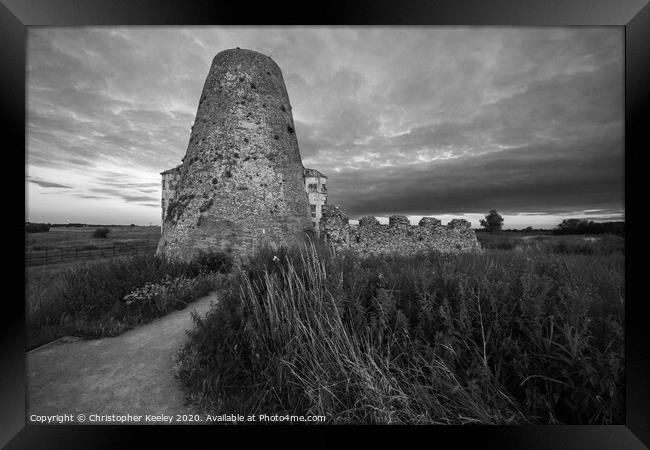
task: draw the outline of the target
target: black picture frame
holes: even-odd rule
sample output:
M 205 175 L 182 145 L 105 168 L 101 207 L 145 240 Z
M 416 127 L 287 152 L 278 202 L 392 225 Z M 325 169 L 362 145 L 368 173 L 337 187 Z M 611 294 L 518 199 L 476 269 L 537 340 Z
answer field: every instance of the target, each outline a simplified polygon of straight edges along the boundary
M 294 5 L 268 2 L 254 6 L 247 2 L 160 0 L 0 0 L 0 110 L 2 115 L 5 168 L 10 164 L 22 165 L 19 149 L 25 147 L 25 76 L 27 27 L 39 26 L 134 25 L 232 25 L 236 24 L 315 25 L 395 25 L 616 26 L 625 28 L 625 173 L 626 255 L 626 425 L 598 426 L 524 426 L 354 427 L 355 434 L 396 445 L 418 445 L 418 441 L 433 446 L 483 446 L 502 449 L 516 448 L 539 449 L 554 448 L 633 449 L 650 447 L 650 343 L 643 286 L 642 268 L 632 261 L 643 261 L 648 249 L 648 240 L 643 234 L 642 221 L 648 219 L 643 188 L 634 187 L 643 177 L 643 154 L 649 140 L 648 107 L 650 96 L 650 7 L 647 0 L 463 0 L 360 1 Z M 149 443 L 159 439 L 171 445 L 188 427 L 83 426 L 67 425 L 51 426 L 25 425 L 24 305 L 5 292 L 0 333 L 1 359 L 0 408 L 0 443 L 8 448 L 138 448 L 133 439 Z M 277 439 L 282 446 L 288 443 L 286 434 L 305 433 L 305 428 L 267 427 L 250 432 L 250 427 L 193 427 L 191 432 L 206 435 L 213 445 L 225 444 L 227 438 L 247 439 L 263 434 L 271 444 Z M 340 444 L 339 438 L 329 436 L 350 427 L 307 427 L 310 448 L 329 443 Z M 10 189 L 4 194 L 16 203 L 15 211 L 5 210 L 5 223 L 11 223 L 11 233 L 18 234 L 23 225 L 18 211 L 20 198 Z M 17 284 L 22 267 L 13 262 L 5 270 L 8 279 Z M 19 170 L 6 170 L 6 184 L 15 176 L 15 186 L 24 183 Z M 22 251 L 20 241 L 15 238 L 16 254 Z M 286 14 L 289 10 L 302 13 L 292 17 Z

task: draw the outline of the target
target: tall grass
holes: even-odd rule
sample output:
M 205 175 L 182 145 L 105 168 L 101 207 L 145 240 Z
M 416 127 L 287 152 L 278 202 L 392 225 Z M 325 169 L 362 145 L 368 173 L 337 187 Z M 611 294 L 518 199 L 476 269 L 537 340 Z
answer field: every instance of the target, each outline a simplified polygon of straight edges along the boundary
M 363 258 L 345 252 L 335 255 L 311 245 L 302 252 L 264 249 L 234 277 L 225 295 L 206 318 L 195 317 L 196 326 L 179 357 L 178 374 L 196 402 L 213 411 L 250 413 L 267 412 L 325 415 L 332 422 L 355 423 L 621 423 L 623 411 L 623 258 L 535 253 L 489 252 L 482 255 L 452 255 L 378 256 Z

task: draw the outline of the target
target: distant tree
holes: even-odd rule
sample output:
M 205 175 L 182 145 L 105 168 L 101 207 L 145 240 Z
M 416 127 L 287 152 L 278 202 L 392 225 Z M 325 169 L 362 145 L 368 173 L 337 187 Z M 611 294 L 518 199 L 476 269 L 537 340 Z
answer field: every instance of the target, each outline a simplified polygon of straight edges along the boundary
M 534 231 L 533 227 L 531 226 L 527 226 L 529 227 L 524 228 L 524 231 Z
M 489 213 L 484 219 L 480 220 L 480 225 L 487 231 L 498 231 L 502 229 L 504 219 L 498 213 L 495 209 L 489 211 Z
M 582 234 L 586 233 L 589 227 L 589 221 L 585 219 L 579 219 L 565 219 L 559 224 L 557 226 L 554 231 L 557 234 Z

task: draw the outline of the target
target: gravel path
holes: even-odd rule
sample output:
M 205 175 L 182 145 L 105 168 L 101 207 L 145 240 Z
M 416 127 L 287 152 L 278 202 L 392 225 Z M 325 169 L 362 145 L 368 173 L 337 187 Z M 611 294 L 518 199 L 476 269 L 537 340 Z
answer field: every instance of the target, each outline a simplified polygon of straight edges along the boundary
M 27 385 L 27 423 L 35 423 L 29 419 L 31 415 L 84 414 L 88 417 L 92 414 L 129 414 L 133 415 L 160 414 L 172 415 L 194 413 L 191 407 L 184 404 L 183 394 L 173 371 L 173 358 L 187 337 L 185 332 L 192 327 L 191 312 L 196 311 L 201 314 L 207 312 L 211 303 L 216 301 L 216 292 L 192 303 L 182 310 L 173 312 L 166 316 L 115 337 L 92 340 L 63 339 L 26 353 Z

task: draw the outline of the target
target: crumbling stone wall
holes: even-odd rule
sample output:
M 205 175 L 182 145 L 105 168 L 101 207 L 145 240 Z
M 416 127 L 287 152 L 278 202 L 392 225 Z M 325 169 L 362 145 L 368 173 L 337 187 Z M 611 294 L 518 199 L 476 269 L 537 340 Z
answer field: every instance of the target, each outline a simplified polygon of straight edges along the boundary
M 170 257 L 189 260 L 202 251 L 223 251 L 239 256 L 251 255 L 257 247 L 265 243 L 277 246 L 304 243 L 305 233 L 313 233 L 309 204 L 303 183 L 303 167 L 296 137 L 289 99 L 280 68 L 269 57 L 250 50 L 232 49 L 221 52 L 215 56 L 205 82 L 175 195 L 169 205 L 157 251 Z
M 330 245 L 337 249 L 350 249 L 363 254 L 393 253 L 404 254 L 411 254 L 420 252 L 437 251 L 445 253 L 476 251 L 481 249 L 474 231 L 470 227 L 471 223 L 463 219 L 454 219 L 446 226 L 442 225 L 440 220 L 429 217 L 422 218 L 417 226 L 411 225 L 407 217 L 396 215 L 389 217 L 389 225 L 381 225 L 374 216 L 367 216 L 360 218 L 358 226 L 350 226 L 347 216 L 336 205 L 329 205 L 324 211 L 321 220 L 321 230 Z
M 320 229 L 320 235 L 326 239 L 328 243 L 336 248 L 347 248 L 349 244 L 349 220 L 346 214 L 336 205 L 331 205 L 327 204 L 322 206 L 321 218 L 319 223 Z

